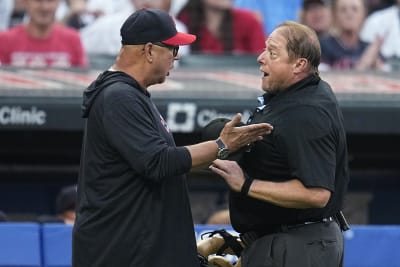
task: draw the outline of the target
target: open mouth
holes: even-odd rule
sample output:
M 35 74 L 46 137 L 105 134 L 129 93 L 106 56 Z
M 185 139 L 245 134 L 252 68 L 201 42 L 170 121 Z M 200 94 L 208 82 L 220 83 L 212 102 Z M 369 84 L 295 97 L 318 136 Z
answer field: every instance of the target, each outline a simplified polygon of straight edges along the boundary
M 263 72 L 263 77 L 268 77 L 269 75 L 269 73 Z

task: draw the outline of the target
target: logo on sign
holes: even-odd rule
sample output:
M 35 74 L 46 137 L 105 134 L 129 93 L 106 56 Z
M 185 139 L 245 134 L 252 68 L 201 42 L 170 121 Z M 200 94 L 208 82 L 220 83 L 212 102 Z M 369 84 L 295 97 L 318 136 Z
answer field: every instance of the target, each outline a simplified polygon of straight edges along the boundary
M 169 103 L 167 110 L 167 123 L 172 132 L 193 132 L 195 125 L 195 117 L 197 109 L 197 105 L 193 103 Z
M 214 119 L 219 118 L 226 118 L 231 119 L 238 113 L 221 113 L 214 109 L 204 109 L 200 111 L 199 112 L 197 116 L 197 124 L 201 127 L 205 127 L 208 123 Z M 242 113 L 242 121 L 247 121 L 247 120 L 250 116 L 251 112 L 248 110 L 244 110 Z
M 46 123 L 46 112 L 42 110 L 38 110 L 37 107 L 33 106 L 28 109 L 24 109 L 19 106 L 2 106 L 0 109 L 0 125 L 42 125 Z
M 182 132 L 186 133 L 193 132 L 197 126 L 202 127 L 206 126 L 210 121 L 216 118 L 222 118 L 220 117 L 232 119 L 237 113 L 225 112 L 221 112 L 215 109 L 211 108 L 207 108 L 199 109 L 195 103 L 191 102 L 183 102 L 181 103 L 175 102 L 168 104 L 167 111 L 167 123 L 172 132 Z M 242 121 L 246 121 L 251 113 L 249 110 L 243 110 L 242 113 Z

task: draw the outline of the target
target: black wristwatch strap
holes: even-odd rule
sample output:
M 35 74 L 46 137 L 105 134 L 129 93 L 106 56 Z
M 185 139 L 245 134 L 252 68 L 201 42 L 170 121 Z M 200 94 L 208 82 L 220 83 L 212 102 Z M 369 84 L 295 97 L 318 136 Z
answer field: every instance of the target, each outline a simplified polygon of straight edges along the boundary
M 216 142 L 218 146 L 217 159 L 223 159 L 223 160 L 228 158 L 229 154 L 229 150 L 228 148 L 219 137 L 216 141 Z
M 242 186 L 240 193 L 245 196 L 248 196 L 248 193 L 251 185 L 253 181 L 254 180 L 246 175 L 245 176 L 246 178 Z
M 219 149 L 223 148 L 227 148 L 227 147 L 223 142 L 221 139 L 222 138 L 217 138 L 215 142 L 217 143 Z

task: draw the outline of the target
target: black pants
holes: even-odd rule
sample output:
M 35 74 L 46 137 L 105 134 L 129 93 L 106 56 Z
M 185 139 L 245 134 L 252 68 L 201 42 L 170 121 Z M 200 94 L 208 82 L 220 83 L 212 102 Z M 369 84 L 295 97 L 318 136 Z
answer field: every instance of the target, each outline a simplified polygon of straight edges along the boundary
M 334 222 L 322 222 L 285 230 L 281 232 L 263 236 L 255 241 L 247 248 L 242 253 L 241 261 L 243 267 L 343 267 L 343 236 L 338 224 Z

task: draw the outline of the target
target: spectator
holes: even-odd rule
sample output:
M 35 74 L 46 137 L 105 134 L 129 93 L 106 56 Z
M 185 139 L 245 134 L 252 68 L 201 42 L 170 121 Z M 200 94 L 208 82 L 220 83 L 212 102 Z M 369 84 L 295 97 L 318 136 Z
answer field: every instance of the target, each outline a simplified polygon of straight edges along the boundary
M 379 56 L 379 49 L 381 44 L 378 40 L 374 43 L 370 45 L 366 42 L 360 40 L 359 34 L 367 12 L 367 8 L 365 4 L 364 0 L 334 0 L 332 7 L 332 11 L 334 23 L 334 31 L 330 34 L 320 37 L 321 51 L 321 61 L 320 70 L 333 69 L 338 69 L 342 70 L 349 69 L 363 70 L 370 69 L 380 69 L 383 64 Z
M 82 28 L 92 23 L 99 17 L 103 15 L 103 12 L 99 10 L 89 10 L 87 4 L 87 0 L 66 0 L 68 7 L 68 11 L 65 16 L 62 20 L 63 23 L 73 28 L 78 29 Z
M 396 0 L 366 0 L 367 4 L 368 11 L 368 15 L 378 10 L 380 10 L 388 7 L 394 4 Z
M 234 0 L 234 5 L 239 8 L 249 9 L 258 13 L 260 17 L 263 22 L 264 28 L 266 35 L 272 32 L 276 26 L 284 21 L 289 20 L 295 21 L 298 17 L 298 13 L 300 9 L 302 4 L 302 0 L 287 0 L 283 1 L 261 0 Z
M 89 10 L 101 12 L 106 15 L 112 13 L 116 13 L 125 9 L 129 4 L 128 5 L 128 0 L 87 0 Z
M 177 15 L 182 9 L 186 4 L 188 0 L 170 0 L 170 5 L 171 5 L 170 9 L 170 13 L 174 16 L 178 16 Z
M 26 0 L 16 0 L 12 1 L 14 2 L 12 13 L 9 22 L 9 24 L 8 28 L 11 28 L 22 23 L 26 20 Z
M 75 210 L 77 198 L 77 189 L 76 185 L 71 185 L 73 186 L 69 186 L 62 188 L 57 197 L 56 202 L 56 209 L 57 217 L 66 224 L 73 225 L 75 221 L 76 214 Z
M 128 16 L 138 9 L 145 8 L 153 8 L 162 9 L 168 11 L 172 7 L 171 0 L 130 0 L 130 6 L 124 10 L 114 14 L 104 16 L 95 21 L 94 23 L 82 29 L 81 30 L 81 36 L 84 47 L 88 54 L 105 55 L 116 56 L 121 48 L 121 40 L 119 28 Z M 181 32 L 187 32 L 186 26 L 179 21 L 175 20 L 177 30 Z M 187 55 L 189 52 L 189 46 L 182 46 L 179 52 L 181 56 Z
M 69 225 L 73 225 L 75 221 L 76 214 L 75 210 L 77 199 L 77 185 L 64 186 L 58 193 L 55 204 L 55 210 L 56 208 L 55 216 L 53 213 L 52 215 L 46 214 L 38 216 L 37 221 L 40 223 L 64 223 Z
M 29 17 L 27 23 L 15 26 L 7 31 L 0 33 L 0 63 L 4 65 L 9 65 L 21 67 L 68 67 L 72 66 L 79 67 L 85 67 L 87 64 L 86 57 L 80 39 L 78 32 L 73 29 L 68 28 L 55 22 L 55 13 L 60 0 L 26 0 L 26 6 Z
M 372 43 L 377 40 L 382 39 L 382 44 L 380 50 L 380 52 L 383 57 L 385 61 L 389 63 L 389 67 L 393 70 L 400 70 L 400 0 L 397 0 L 397 4 L 395 4 L 388 8 L 381 10 L 375 12 L 368 16 L 364 24 L 360 34 L 361 40 Z
M 328 33 L 331 27 L 332 22 L 331 13 L 331 5 L 330 0 L 303 0 L 303 7 L 299 15 L 299 21 L 303 24 L 307 25 L 315 31 L 319 37 Z
M 11 15 L 13 11 L 14 1 L 15 0 L 1 0 L 0 3 L 0 32 L 9 28 Z
M 234 8 L 231 0 L 190 0 L 177 17 L 187 25 L 189 31 L 197 35 L 198 39 L 191 47 L 193 52 L 199 52 L 215 54 L 255 54 L 260 52 L 264 49 L 265 35 L 262 25 L 252 12 L 242 9 Z
M 85 4 L 87 12 L 94 13 L 100 15 L 107 15 L 116 13 L 125 9 L 128 5 L 128 0 L 83 0 L 87 3 Z M 62 0 L 57 10 L 56 16 L 57 20 L 63 20 L 67 15 L 69 11 L 69 4 L 70 0 Z M 71 0 L 74 1 L 76 0 Z

